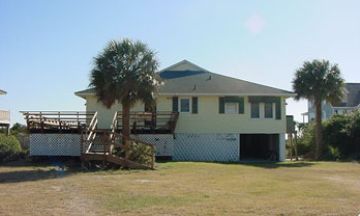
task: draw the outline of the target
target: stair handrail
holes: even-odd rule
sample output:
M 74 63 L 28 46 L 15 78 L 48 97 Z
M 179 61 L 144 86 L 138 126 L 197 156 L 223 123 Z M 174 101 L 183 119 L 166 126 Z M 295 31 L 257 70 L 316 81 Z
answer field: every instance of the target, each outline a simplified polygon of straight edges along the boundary
M 96 111 L 92 118 L 88 127 L 87 126 L 87 131 L 88 135 L 85 142 L 89 144 L 86 150 L 86 152 L 87 154 L 90 150 L 92 146 L 94 139 L 95 141 L 96 134 L 95 130 L 97 126 L 98 122 L 97 116 L 97 112 Z
M 97 113 L 96 111 L 92 118 L 87 128 L 87 132 L 89 133 L 87 139 L 88 141 L 89 139 L 92 135 L 92 134 L 94 131 L 96 127 L 98 122 L 97 117 Z
M 110 140 L 113 140 L 115 138 L 116 128 L 117 130 L 118 116 L 118 112 L 115 112 L 114 116 L 112 121 L 111 128 Z

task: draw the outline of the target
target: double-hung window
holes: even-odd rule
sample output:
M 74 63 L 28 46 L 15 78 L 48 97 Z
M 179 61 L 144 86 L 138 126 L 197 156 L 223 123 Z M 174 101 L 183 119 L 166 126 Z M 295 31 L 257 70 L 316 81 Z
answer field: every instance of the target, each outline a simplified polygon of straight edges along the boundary
M 265 112 L 264 114 L 265 118 L 273 118 L 273 103 L 265 103 L 264 106 L 264 112 Z
M 186 112 L 184 113 L 190 112 L 190 99 L 188 98 L 180 98 L 180 112 Z
M 257 102 L 252 102 L 251 105 L 251 118 L 259 118 L 260 116 L 260 104 Z
M 238 112 L 238 108 L 239 110 L 238 105 L 238 103 L 225 103 L 225 113 L 228 114 L 237 114 Z

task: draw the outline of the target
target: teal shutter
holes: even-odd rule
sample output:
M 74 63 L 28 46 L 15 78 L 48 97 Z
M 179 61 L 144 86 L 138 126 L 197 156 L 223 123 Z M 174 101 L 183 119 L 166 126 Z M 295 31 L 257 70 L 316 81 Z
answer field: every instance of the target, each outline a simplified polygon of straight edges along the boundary
M 192 97 L 192 113 L 197 114 L 198 112 L 198 97 Z
M 174 112 L 178 112 L 178 97 L 174 97 L 176 96 L 172 97 L 172 111 Z
M 219 113 L 224 113 L 225 107 L 225 98 L 223 97 L 219 97 Z
M 239 114 L 244 114 L 244 98 L 242 97 L 240 98 L 239 99 Z
M 275 107 L 276 117 L 275 115 L 276 119 L 280 120 L 282 118 L 281 115 L 281 111 L 282 113 L 281 108 L 281 98 L 279 97 L 275 103 Z

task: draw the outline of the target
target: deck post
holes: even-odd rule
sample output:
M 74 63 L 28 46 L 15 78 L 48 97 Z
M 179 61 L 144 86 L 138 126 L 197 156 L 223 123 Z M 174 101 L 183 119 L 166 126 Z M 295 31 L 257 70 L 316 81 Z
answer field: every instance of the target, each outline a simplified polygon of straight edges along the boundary
M 39 115 L 40 119 L 40 123 L 41 131 L 44 132 L 44 122 L 42 117 L 42 113 L 41 111 Z
M 80 122 L 79 117 L 79 112 L 77 112 L 77 119 L 78 129 L 80 129 L 80 124 L 81 126 Z M 85 117 L 86 118 L 87 118 L 86 114 Z
M 84 154 L 83 153 L 83 147 L 84 143 L 83 145 L 84 139 L 84 131 L 81 131 L 80 140 L 80 155 Z
M 60 112 L 58 112 L 58 113 L 58 118 L 60 133 L 62 129 L 61 119 L 60 114 Z
M 26 120 L 27 124 L 27 130 L 30 131 L 30 123 L 29 118 L 29 114 L 28 111 L 25 115 Z

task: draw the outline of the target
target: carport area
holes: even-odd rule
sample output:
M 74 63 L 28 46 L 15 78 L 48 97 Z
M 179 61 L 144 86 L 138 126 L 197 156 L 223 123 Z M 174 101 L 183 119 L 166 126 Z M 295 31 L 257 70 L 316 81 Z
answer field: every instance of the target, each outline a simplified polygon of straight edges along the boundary
M 275 161 L 279 160 L 279 134 L 240 134 L 240 160 L 262 160 Z

